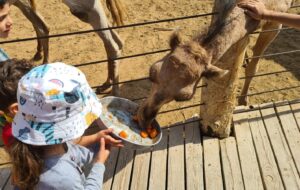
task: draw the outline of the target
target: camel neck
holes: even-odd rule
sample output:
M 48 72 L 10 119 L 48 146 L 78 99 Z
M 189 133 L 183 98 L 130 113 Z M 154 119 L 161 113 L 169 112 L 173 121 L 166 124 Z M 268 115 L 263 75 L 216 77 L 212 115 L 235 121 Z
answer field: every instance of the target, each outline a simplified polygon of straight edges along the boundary
M 221 58 L 226 52 L 229 48 L 243 38 L 256 29 L 259 23 L 259 22 L 252 19 L 250 19 L 245 15 L 243 10 L 237 7 L 235 7 L 229 15 L 222 30 L 209 42 L 203 47 L 211 54 L 212 58 L 212 64 L 213 64 Z

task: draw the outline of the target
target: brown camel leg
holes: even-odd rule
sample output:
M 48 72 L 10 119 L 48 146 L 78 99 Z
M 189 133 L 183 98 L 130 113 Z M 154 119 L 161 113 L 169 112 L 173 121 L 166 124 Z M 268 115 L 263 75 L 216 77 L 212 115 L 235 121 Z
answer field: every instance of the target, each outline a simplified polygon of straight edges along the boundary
M 43 19 L 37 12 L 33 11 L 32 7 L 27 3 L 24 2 L 20 0 L 14 3 L 14 5 L 20 9 L 24 15 L 32 24 L 35 30 L 38 37 L 44 36 L 48 36 L 49 32 L 49 28 L 48 27 Z M 34 61 L 40 60 L 42 57 L 42 52 L 41 54 L 42 50 L 44 55 L 43 63 L 48 63 L 49 61 L 49 39 L 47 38 L 43 39 L 39 39 L 37 43 L 38 43 L 37 47 L 37 51 L 33 58 Z
M 246 68 L 246 74 L 245 72 L 246 77 L 244 85 L 241 94 L 242 95 L 238 100 L 239 105 L 247 105 L 248 101 L 248 99 L 246 95 L 248 94 L 248 90 L 253 77 L 248 77 L 250 76 L 254 76 L 256 72 L 258 69 L 258 64 L 259 58 L 255 58 L 250 61 Z M 279 31 L 275 31 L 271 32 L 267 32 L 263 33 L 260 34 L 254 47 L 253 48 L 253 56 L 261 56 L 269 45 L 275 38 L 278 35 Z M 281 24 L 268 22 L 263 26 L 263 30 L 279 29 L 283 26 Z

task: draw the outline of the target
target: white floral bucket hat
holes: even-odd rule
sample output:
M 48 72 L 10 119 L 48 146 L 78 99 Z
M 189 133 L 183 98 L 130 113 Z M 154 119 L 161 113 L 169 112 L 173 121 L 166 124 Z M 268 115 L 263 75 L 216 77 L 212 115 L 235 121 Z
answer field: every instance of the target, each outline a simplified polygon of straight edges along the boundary
M 100 116 L 102 107 L 95 94 L 89 85 L 83 73 L 75 67 L 58 62 L 39 66 L 34 68 L 20 79 L 18 87 L 17 95 L 19 110 L 14 119 L 12 126 L 13 132 L 13 136 L 24 143 L 34 145 L 47 145 L 60 144 L 67 141 L 75 139 L 81 136 L 86 128 Z

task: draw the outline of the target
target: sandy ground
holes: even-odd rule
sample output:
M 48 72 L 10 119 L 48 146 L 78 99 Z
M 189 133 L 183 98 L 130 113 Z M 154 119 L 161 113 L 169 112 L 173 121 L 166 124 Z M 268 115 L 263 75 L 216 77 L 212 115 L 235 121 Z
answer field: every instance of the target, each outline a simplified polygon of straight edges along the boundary
M 174 22 L 164 23 L 121 29 L 117 30 L 125 44 L 123 51 L 124 56 L 159 50 L 168 48 L 168 41 L 171 31 L 160 31 L 156 28 L 173 28 L 178 27 L 183 30 L 186 38 L 190 38 L 202 29 L 206 25 L 210 23 L 210 16 L 200 18 L 183 20 Z M 187 1 L 177 0 L 170 1 L 162 0 L 131 0 L 129 1 L 124 1 L 128 10 L 128 16 L 126 24 L 138 23 L 148 21 L 185 16 L 204 13 L 211 13 L 213 0 L 191 0 Z M 102 42 L 95 33 L 86 34 L 50 39 L 50 57 L 51 61 L 62 61 L 69 64 L 76 64 L 89 62 L 106 59 L 106 57 Z M 255 78 L 250 88 L 251 93 L 299 85 L 300 73 L 300 58 L 299 53 L 283 55 L 261 59 L 258 73 L 264 73 L 285 70 L 292 70 L 292 72 Z M 87 30 L 91 29 L 91 27 L 77 19 L 69 12 L 67 7 L 58 0 L 39 0 L 37 4 L 37 8 L 48 24 L 50 28 L 50 34 L 55 34 Z M 165 55 L 165 53 L 164 53 L 122 60 L 120 64 L 120 81 L 124 81 L 146 77 L 151 64 Z M 276 40 L 268 49 L 266 53 L 275 53 L 300 49 L 300 44 L 299 31 L 293 30 L 288 30 L 280 33 Z M 12 17 L 14 20 L 14 27 L 9 39 L 34 37 L 35 33 L 31 24 L 16 7 L 12 7 Z M 12 44 L 5 44 L 1 46 L 8 52 L 11 57 L 22 58 L 31 58 L 35 51 L 36 41 L 29 41 Z M 121 85 L 121 96 L 124 97 L 134 99 L 147 96 L 151 85 L 149 81 L 140 81 Z M 300 98 L 300 87 L 292 90 L 264 94 L 257 96 L 250 97 L 250 104 L 255 104 L 272 101 Z M 164 126 L 178 122 L 189 118 L 199 113 L 199 106 L 172 112 L 157 116 L 160 124 Z M 92 87 L 102 84 L 105 80 L 107 75 L 106 64 L 97 64 L 83 67 L 79 67 L 86 75 Z M 187 102 L 179 103 L 172 102 L 164 106 L 162 110 L 169 110 L 195 104 L 200 102 L 200 88 L 193 99 Z M 291 10 L 291 11 L 299 14 L 300 8 Z M 300 4 L 300 0 L 296 0 L 296 4 Z M 251 55 L 250 49 L 248 54 Z M 255 36 L 253 35 L 252 42 Z

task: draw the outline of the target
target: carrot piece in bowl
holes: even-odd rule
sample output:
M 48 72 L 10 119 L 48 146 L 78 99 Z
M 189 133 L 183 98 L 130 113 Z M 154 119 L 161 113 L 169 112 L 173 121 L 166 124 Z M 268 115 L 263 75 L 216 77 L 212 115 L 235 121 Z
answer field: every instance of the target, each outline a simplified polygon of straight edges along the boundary
M 119 136 L 126 139 L 128 136 L 129 135 L 125 132 L 127 131 L 122 130 L 119 134 Z
M 142 138 L 147 138 L 148 137 L 148 133 L 145 131 L 141 131 L 140 134 Z
M 149 134 L 152 139 L 155 138 L 158 134 L 158 133 L 157 129 L 153 128 L 150 133 L 151 134 Z

